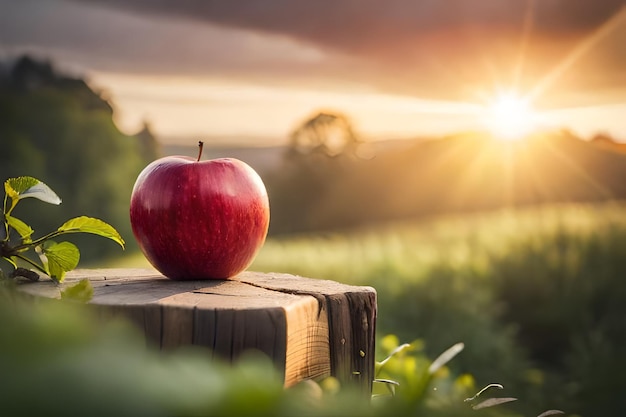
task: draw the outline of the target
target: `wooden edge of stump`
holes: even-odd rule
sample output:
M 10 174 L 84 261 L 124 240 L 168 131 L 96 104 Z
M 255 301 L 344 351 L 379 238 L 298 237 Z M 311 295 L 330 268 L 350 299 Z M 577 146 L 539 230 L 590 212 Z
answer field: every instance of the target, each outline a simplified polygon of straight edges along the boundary
M 164 350 L 192 344 L 206 347 L 214 355 L 231 361 L 246 350 L 255 349 L 267 354 L 284 374 L 285 386 L 291 386 L 304 379 L 319 379 L 331 375 L 337 377 L 341 383 L 356 385 L 369 396 L 374 376 L 375 332 L 377 309 L 377 295 L 374 288 L 365 286 L 353 286 L 327 280 L 320 280 L 280 273 L 263 273 L 246 271 L 228 280 L 210 280 L 176 281 L 168 279 L 154 269 L 78 269 L 68 273 L 63 284 L 58 285 L 48 280 L 21 285 L 20 290 L 35 297 L 60 298 L 60 290 L 83 279 L 89 279 L 94 289 L 94 294 L 90 303 L 101 319 L 119 316 L 127 318 L 142 331 L 148 343 Z

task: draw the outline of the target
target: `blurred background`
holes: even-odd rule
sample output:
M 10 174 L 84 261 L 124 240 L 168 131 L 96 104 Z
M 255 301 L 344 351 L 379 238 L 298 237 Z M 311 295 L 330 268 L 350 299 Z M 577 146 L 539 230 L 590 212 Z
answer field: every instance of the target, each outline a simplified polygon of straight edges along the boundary
M 626 368 L 623 350 L 626 335 L 626 8 L 622 0 L 458 0 L 445 2 L 407 1 L 292 1 L 276 0 L 232 2 L 113 0 L 0 0 L 0 178 L 31 175 L 48 184 L 64 201 L 58 208 L 25 199 L 17 211 L 37 232 L 53 230 L 71 216 L 90 215 L 116 226 L 129 245 L 125 252 L 103 238 L 81 237 L 81 267 L 148 266 L 133 240 L 128 215 L 130 193 L 138 173 L 152 160 L 168 154 L 197 155 L 197 140 L 205 141 L 204 159 L 226 156 L 243 159 L 260 173 L 269 192 L 272 217 L 268 241 L 250 269 L 283 272 L 376 287 L 379 297 L 379 334 L 395 333 L 403 341 L 421 340 L 432 357 L 459 341 L 467 348 L 451 366 L 454 373 L 471 373 L 479 384 L 500 383 L 513 391 L 527 410 L 559 408 L 585 415 L 622 415 L 626 412 L 625 385 L 618 370 Z

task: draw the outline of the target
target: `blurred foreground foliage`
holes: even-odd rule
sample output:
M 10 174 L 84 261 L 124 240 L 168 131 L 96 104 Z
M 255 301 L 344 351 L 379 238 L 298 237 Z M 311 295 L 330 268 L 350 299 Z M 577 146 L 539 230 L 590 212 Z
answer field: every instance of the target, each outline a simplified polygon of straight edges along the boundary
M 320 382 L 306 381 L 288 389 L 283 388 L 281 376 L 267 357 L 251 352 L 229 365 L 210 359 L 210 353 L 200 347 L 189 347 L 171 352 L 161 352 L 150 349 L 132 326 L 124 321 L 97 322 L 84 304 L 45 299 L 34 300 L 17 293 L 10 282 L 3 280 L 0 294 L 0 416 L 66 416 L 70 415 L 154 417 L 163 416 L 357 416 L 361 417 L 397 415 L 410 416 L 469 415 L 474 416 L 515 415 L 503 408 L 474 411 L 472 405 L 463 400 L 475 391 L 474 381 L 470 375 L 454 376 L 446 365 L 460 349 L 455 345 L 453 355 L 447 353 L 432 363 L 424 354 L 420 342 L 402 346 L 406 348 L 378 364 L 378 376 L 398 383 L 393 397 L 383 383 L 376 384 L 383 395 L 373 397 L 371 401 L 355 390 L 340 386 L 333 377 Z M 383 356 L 398 350 L 398 339 L 393 335 L 383 339 L 381 350 Z

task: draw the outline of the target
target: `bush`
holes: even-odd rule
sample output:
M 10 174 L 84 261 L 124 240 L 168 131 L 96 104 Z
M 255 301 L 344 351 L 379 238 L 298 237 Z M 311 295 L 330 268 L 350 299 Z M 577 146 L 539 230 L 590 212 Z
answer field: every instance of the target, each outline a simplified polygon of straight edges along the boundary
M 607 219 L 605 224 L 587 232 L 558 227 L 551 233 L 533 242 L 519 242 L 511 247 L 510 255 L 494 260 L 494 281 L 497 297 L 506 307 L 501 320 L 514 323 L 519 327 L 519 341 L 526 346 L 533 361 L 550 375 L 551 380 L 561 388 L 555 390 L 551 399 L 555 405 L 572 407 L 585 415 L 623 415 L 626 411 L 626 400 L 614 390 L 622 384 L 619 376 L 613 371 L 624 365 L 623 347 L 626 342 L 626 284 L 622 281 L 626 273 L 626 224 Z

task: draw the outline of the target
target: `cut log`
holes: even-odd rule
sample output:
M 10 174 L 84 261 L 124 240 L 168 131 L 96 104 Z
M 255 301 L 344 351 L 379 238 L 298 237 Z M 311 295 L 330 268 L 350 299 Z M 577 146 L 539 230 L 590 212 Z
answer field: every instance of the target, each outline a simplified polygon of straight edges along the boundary
M 20 286 L 22 291 L 37 297 L 59 298 L 61 289 L 82 279 L 89 279 L 94 289 L 94 295 L 90 303 L 101 319 L 124 316 L 137 326 L 144 335 L 147 343 L 163 349 L 171 349 L 187 345 L 200 345 L 208 348 L 212 355 L 232 361 L 245 351 L 255 349 L 267 354 L 283 373 L 285 386 L 290 386 L 304 379 L 320 379 L 327 376 L 336 376 L 343 384 L 356 384 L 367 394 L 371 393 L 374 370 L 375 328 L 377 311 L 375 290 L 370 287 L 344 285 L 333 281 L 312 279 L 285 274 L 245 272 L 229 280 L 175 281 L 166 278 L 153 269 L 83 269 L 70 272 L 61 287 L 49 280 Z

